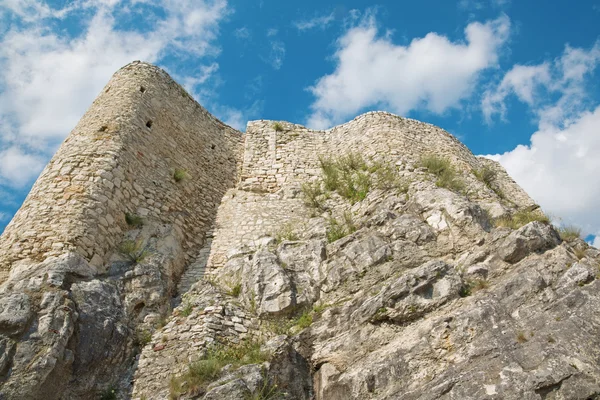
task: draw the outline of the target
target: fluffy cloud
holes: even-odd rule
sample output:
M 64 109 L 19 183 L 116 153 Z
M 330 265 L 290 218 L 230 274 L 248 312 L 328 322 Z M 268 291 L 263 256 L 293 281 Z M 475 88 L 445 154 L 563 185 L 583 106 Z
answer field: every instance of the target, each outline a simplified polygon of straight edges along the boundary
M 75 125 L 88 106 L 117 69 L 134 60 L 161 62 L 178 76 L 177 64 L 169 65 L 168 58 L 175 53 L 179 59 L 191 59 L 202 64 L 206 58 L 218 54 L 219 48 L 215 45 L 219 24 L 230 12 L 225 0 L 202 1 L 186 0 L 166 0 L 159 2 L 147 0 L 83 0 L 70 2 L 68 8 L 57 10 L 38 0 L 0 0 L 1 11 L 0 18 L 11 22 L 8 29 L 0 33 L 0 150 L 0 186 L 15 187 L 31 183 L 57 146 Z M 203 83 L 219 66 L 209 61 L 197 67 L 198 75 L 180 77 L 192 90 Z M 79 32 L 69 35 L 59 26 L 68 18 L 89 21 Z M 124 22 L 134 14 L 144 22 L 127 29 Z
M 590 107 L 585 82 L 600 61 L 600 41 L 590 49 L 574 48 L 567 46 L 561 57 L 537 66 L 515 66 L 505 76 L 495 89 L 485 93 L 483 106 L 485 112 L 487 106 L 492 105 L 488 110 L 488 118 L 496 114 L 505 115 L 507 109 L 505 102 L 507 97 L 514 94 L 517 99 L 529 105 L 538 121 L 538 129 L 531 137 L 531 144 L 517 146 L 514 150 L 493 157 L 502 163 L 509 173 L 548 213 L 562 219 L 563 223 L 579 225 L 586 234 L 600 234 L 600 215 L 597 211 L 600 206 L 600 139 L 600 105 Z
M 315 128 L 325 128 L 340 122 L 367 107 L 380 106 L 402 115 L 414 109 L 426 109 L 436 113 L 442 113 L 450 108 L 459 106 L 462 100 L 470 97 L 482 71 L 496 66 L 500 50 L 509 36 L 510 26 L 509 18 L 505 15 L 486 23 L 474 22 L 465 27 L 465 41 L 452 42 L 447 37 L 434 33 L 415 39 L 407 46 L 394 44 L 389 36 L 379 36 L 374 16 L 367 16 L 358 25 L 351 28 L 338 40 L 335 54 L 336 68 L 333 73 L 320 78 L 310 90 L 316 98 L 311 107 L 313 111 L 308 120 L 308 125 Z

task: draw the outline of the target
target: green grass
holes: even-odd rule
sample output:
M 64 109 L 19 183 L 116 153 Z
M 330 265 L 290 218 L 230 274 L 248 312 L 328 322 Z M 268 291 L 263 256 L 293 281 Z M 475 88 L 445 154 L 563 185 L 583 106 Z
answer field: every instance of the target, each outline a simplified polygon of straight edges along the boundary
M 180 309 L 180 314 L 185 317 L 190 316 L 193 310 L 193 303 L 192 305 L 189 301 L 185 301 L 187 302 L 184 302 L 184 307 Z
M 421 158 L 420 162 L 420 166 L 426 168 L 428 172 L 436 176 L 437 177 L 436 186 L 444 188 L 460 193 L 464 193 L 465 189 L 465 184 L 459 176 L 449 159 L 435 155 L 426 155 Z
M 301 188 L 303 195 L 305 205 L 311 208 L 318 210 L 323 210 L 326 199 L 327 201 L 327 196 L 321 188 L 321 182 L 312 182 L 310 183 L 303 183 Z
M 285 130 L 284 129 L 283 125 L 279 122 L 274 122 L 272 125 L 273 129 L 277 132 L 281 132 Z
M 261 351 L 262 342 L 250 340 L 246 340 L 236 344 L 229 344 L 227 345 L 219 344 L 207 349 L 205 356 L 201 359 L 193 363 L 189 364 L 187 373 L 182 376 L 176 377 L 172 377 L 170 383 L 170 395 L 172 399 L 177 399 L 180 395 L 185 393 L 189 394 L 198 393 L 212 382 L 219 378 L 222 368 L 230 364 L 234 370 L 243 365 L 252 364 L 259 364 L 269 360 L 271 356 Z
M 118 391 L 113 387 L 109 387 L 100 394 L 99 399 L 100 400 L 116 400 Z
M 138 228 L 142 226 L 143 226 L 143 219 L 139 216 L 135 214 L 127 213 L 125 215 L 125 220 L 128 225 L 132 227 Z
M 242 288 L 242 284 L 240 283 L 236 283 L 230 287 L 227 293 L 228 294 L 231 296 L 235 297 L 239 297 L 239 296 L 241 293 Z
M 349 212 L 345 212 L 341 221 L 333 217 L 329 219 L 329 225 L 326 230 L 326 236 L 329 243 L 331 243 L 351 234 L 357 230 L 357 228 L 353 220 L 352 216 Z
M 279 244 L 283 241 L 295 241 L 299 240 L 299 236 L 297 232 L 296 225 L 291 221 L 281 225 L 277 232 L 276 231 L 274 235 L 275 239 Z
M 484 166 L 476 170 L 473 170 L 473 173 L 477 179 L 483 183 L 488 187 L 491 188 L 496 178 L 496 173 L 493 169 L 488 166 Z
M 540 211 L 531 211 L 523 210 L 518 212 L 511 215 L 498 218 L 494 219 L 493 222 L 494 226 L 499 227 L 507 227 L 513 229 L 517 229 L 531 222 L 538 221 L 546 224 L 550 224 L 550 219 Z
M 173 175 L 173 179 L 177 182 L 180 182 L 188 178 L 188 174 L 186 170 L 185 169 L 177 168 L 174 171 Z
M 562 226 L 557 229 L 557 230 L 562 240 L 565 241 L 569 242 L 581 238 L 581 229 L 575 226 Z
M 137 264 L 143 262 L 151 253 L 147 248 L 143 246 L 143 242 L 141 239 L 136 241 L 130 240 L 126 240 L 122 242 L 119 246 L 119 252 L 131 262 Z
M 150 343 L 151 342 L 152 334 L 150 331 L 144 328 L 138 328 L 135 332 L 134 341 L 139 347 L 143 347 Z

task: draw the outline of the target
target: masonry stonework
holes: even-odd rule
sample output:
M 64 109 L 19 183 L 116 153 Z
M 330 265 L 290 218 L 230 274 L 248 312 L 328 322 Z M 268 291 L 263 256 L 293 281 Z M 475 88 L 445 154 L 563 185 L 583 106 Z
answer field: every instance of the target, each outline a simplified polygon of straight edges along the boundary
M 37 261 L 72 250 L 78 252 L 100 270 L 111 250 L 115 249 L 128 227 L 125 218 L 126 213 L 174 224 L 178 233 L 185 238 L 183 245 L 187 260 L 194 256 L 204 239 L 204 234 L 211 226 L 215 211 L 225 190 L 234 185 L 237 178 L 242 147 L 242 134 L 225 125 L 208 113 L 162 70 L 149 64 L 137 62 L 124 67 L 115 74 L 41 174 L 21 208 L 6 229 L 0 241 L 0 282 L 5 280 L 14 262 L 26 259 Z M 173 176 L 176 169 L 185 171 L 186 178 L 177 183 Z

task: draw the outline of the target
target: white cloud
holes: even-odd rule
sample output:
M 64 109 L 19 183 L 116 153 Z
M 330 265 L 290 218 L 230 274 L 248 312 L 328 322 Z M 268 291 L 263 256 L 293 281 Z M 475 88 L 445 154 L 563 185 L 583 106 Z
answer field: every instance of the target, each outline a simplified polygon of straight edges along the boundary
M 242 40 L 249 39 L 251 35 L 250 31 L 247 27 L 243 26 L 245 27 L 241 27 L 234 30 L 233 35 L 237 38 Z
M 297 21 L 293 23 L 296 28 L 301 31 L 309 30 L 314 28 L 325 29 L 335 18 L 333 13 L 327 15 L 319 16 L 307 20 Z
M 12 147 L 0 152 L 0 183 L 6 182 L 11 186 L 17 188 L 21 188 L 29 184 L 31 180 L 37 177 L 45 165 L 45 160 L 41 157 L 26 153 L 16 147 Z
M 0 212 L 0 222 L 4 222 L 8 221 L 11 216 L 7 213 L 3 212 Z
M 483 9 L 487 7 L 502 7 L 506 6 L 510 4 L 510 0 L 460 0 L 458 3 L 459 8 L 469 10 L 479 10 Z
M 482 100 L 482 110 L 487 122 L 490 123 L 494 114 L 499 114 L 503 119 L 506 114 L 506 106 L 504 102 L 507 96 L 513 93 L 523 102 L 532 105 L 534 102 L 534 96 L 535 92 L 540 86 L 549 84 L 551 80 L 548 63 L 534 66 L 528 66 L 518 65 L 512 68 L 504 77 L 500 84 L 493 90 L 489 90 L 485 92 Z
M 271 42 L 271 50 L 269 58 L 270 62 L 272 66 L 275 70 L 279 70 L 283 64 L 284 59 L 286 50 L 283 42 L 279 40 L 275 40 Z
M 157 3 L 146 0 L 84 0 L 71 2 L 69 8 L 56 11 L 48 7 L 45 2 L 33 0 L 0 0 L 4 9 L 0 17 L 16 20 L 7 31 L 0 33 L 0 147 L 2 157 L 0 164 L 0 185 L 16 187 L 35 178 L 56 147 L 74 126 L 113 73 L 125 64 L 135 60 L 158 62 L 174 54 L 180 59 L 193 58 L 199 66 L 193 75 L 180 74 L 180 78 L 191 89 L 204 83 L 218 68 L 218 64 L 210 61 L 205 62 L 206 58 L 218 54 L 219 48 L 215 45 L 219 24 L 230 12 L 225 0 L 204 1 L 184 0 L 167 0 Z M 87 21 L 80 33 L 69 36 L 56 29 L 65 15 Z M 133 28 L 125 29 L 119 18 L 133 12 L 138 20 Z M 179 75 L 177 64 L 173 64 L 173 74 Z
M 545 211 L 562 219 L 564 223 L 579 225 L 586 234 L 600 234 L 600 215 L 597 211 L 600 207 L 600 138 L 600 105 L 591 108 L 586 107 L 587 101 L 586 79 L 600 61 L 600 41 L 588 50 L 567 46 L 562 56 L 552 62 L 542 63 L 543 68 L 535 69 L 537 78 L 527 80 L 529 85 L 504 85 L 505 77 L 493 95 L 500 94 L 498 98 L 501 109 L 505 109 L 504 97 L 514 92 L 518 99 L 528 104 L 538 120 L 538 129 L 531 137 L 529 145 L 520 145 L 505 154 L 493 156 L 506 168 L 509 173 L 542 207 Z M 547 96 L 524 95 L 546 90 Z M 520 66 L 515 66 L 507 75 L 519 70 Z
M 409 46 L 395 45 L 389 36 L 379 37 L 374 16 L 368 16 L 357 26 L 350 28 L 337 42 L 338 47 L 334 57 L 337 65 L 333 73 L 320 78 L 310 90 L 316 98 L 311 107 L 312 111 L 308 121 L 309 127 L 324 128 L 340 122 L 367 107 L 378 106 L 402 115 L 414 109 L 426 109 L 435 113 L 441 113 L 453 107 L 458 107 L 464 99 L 470 97 L 482 71 L 496 66 L 501 46 L 509 39 L 510 19 L 505 15 L 485 23 L 473 22 L 465 28 L 465 41 L 451 42 L 447 37 L 434 33 L 429 33 L 425 37 L 413 39 Z

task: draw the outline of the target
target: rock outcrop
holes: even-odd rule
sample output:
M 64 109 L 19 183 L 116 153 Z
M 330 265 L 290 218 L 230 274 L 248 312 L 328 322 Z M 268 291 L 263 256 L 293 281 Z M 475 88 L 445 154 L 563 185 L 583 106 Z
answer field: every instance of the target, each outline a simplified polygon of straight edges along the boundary
M 600 252 L 579 239 L 564 241 L 538 208 L 496 162 L 473 156 L 464 145 L 438 127 L 380 112 L 368 113 L 328 131 L 312 131 L 296 124 L 251 121 L 244 136 L 213 119 L 162 71 L 140 62 L 120 70 L 52 161 L 0 241 L 0 265 L 6 273 L 0 291 L 0 399 L 316 399 L 600 399 L 600 284 L 597 279 Z M 106 138 L 94 140 L 97 131 L 92 122 L 111 131 Z M 129 102 L 109 107 L 110 93 Z M 102 167 L 111 153 L 110 167 Z M 54 198 L 40 196 L 47 190 Z

